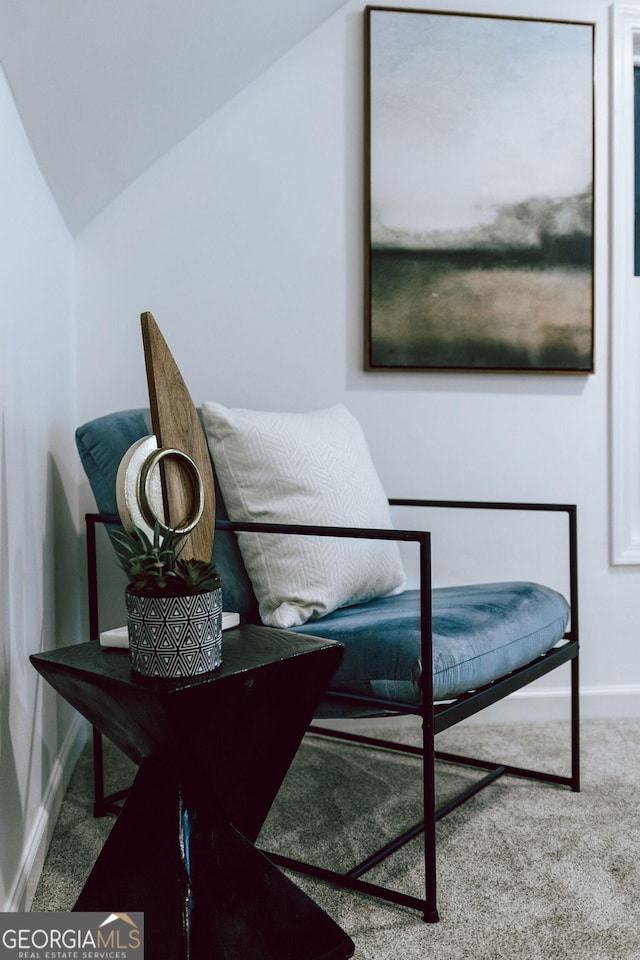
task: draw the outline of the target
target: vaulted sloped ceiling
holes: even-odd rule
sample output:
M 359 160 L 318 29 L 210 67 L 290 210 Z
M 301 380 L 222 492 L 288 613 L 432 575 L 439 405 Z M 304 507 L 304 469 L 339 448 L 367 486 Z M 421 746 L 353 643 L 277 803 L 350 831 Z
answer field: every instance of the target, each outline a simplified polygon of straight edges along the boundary
M 0 5 L 0 59 L 36 157 L 70 230 L 76 234 L 132 181 L 348 0 L 1 0 Z

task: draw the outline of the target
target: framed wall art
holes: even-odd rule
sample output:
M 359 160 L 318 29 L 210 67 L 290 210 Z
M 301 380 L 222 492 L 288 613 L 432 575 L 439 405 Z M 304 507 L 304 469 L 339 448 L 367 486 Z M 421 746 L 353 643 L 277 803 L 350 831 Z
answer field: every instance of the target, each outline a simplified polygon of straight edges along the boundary
M 593 371 L 593 259 L 594 25 L 587 23 L 377 7 L 366 8 L 366 368 L 370 370 L 467 370 L 588 373 Z

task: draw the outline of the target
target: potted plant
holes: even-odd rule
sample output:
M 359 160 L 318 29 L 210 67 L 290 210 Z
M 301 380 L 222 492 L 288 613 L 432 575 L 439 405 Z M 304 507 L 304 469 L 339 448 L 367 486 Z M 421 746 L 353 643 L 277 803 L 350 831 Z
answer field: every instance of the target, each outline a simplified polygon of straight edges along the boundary
M 198 675 L 215 669 L 221 664 L 222 628 L 222 597 L 221 582 L 213 563 L 195 559 L 182 559 L 180 555 L 184 545 L 184 534 L 172 528 L 162 534 L 156 521 L 152 539 L 142 530 L 136 527 L 133 532 L 113 533 L 119 563 L 129 579 L 126 596 L 131 664 L 133 670 L 147 677 L 176 678 Z

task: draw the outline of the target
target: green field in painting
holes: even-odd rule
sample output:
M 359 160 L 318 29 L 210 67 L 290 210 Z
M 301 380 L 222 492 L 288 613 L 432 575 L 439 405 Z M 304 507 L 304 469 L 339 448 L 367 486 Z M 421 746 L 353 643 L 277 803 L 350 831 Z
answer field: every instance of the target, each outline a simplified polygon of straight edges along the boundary
M 588 371 L 592 368 L 592 297 L 591 272 L 588 265 L 574 266 L 564 263 L 548 264 L 532 262 L 525 252 L 518 257 L 474 251 L 373 251 L 371 259 L 371 365 L 377 367 L 412 367 Z

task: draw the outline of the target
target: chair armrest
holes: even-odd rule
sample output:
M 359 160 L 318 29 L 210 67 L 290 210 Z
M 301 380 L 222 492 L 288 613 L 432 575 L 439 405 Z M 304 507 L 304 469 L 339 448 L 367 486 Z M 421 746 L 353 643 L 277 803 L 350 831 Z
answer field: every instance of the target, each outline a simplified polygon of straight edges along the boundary
M 429 650 L 426 660 L 431 662 L 431 559 L 430 536 L 428 531 L 379 528 L 347 527 L 316 525 L 268 523 L 256 521 L 242 521 L 216 520 L 214 529 L 240 532 L 365 539 L 375 539 L 402 542 L 415 542 L 419 545 L 420 557 L 420 581 L 422 632 L 424 638 L 428 637 Z M 87 536 L 87 551 L 89 598 L 89 626 L 91 639 L 95 639 L 99 636 L 97 593 L 97 560 L 95 528 L 97 524 L 122 526 L 119 514 L 87 513 L 85 517 Z
M 282 523 L 272 523 L 256 521 L 244 521 L 216 520 L 215 525 L 216 529 L 239 532 L 267 533 L 293 535 L 330 537 L 360 539 L 374 539 L 409 542 L 411 541 L 420 542 L 425 536 L 430 537 L 427 531 L 390 528 L 344 527 L 337 526 Z
M 577 508 L 576 504 L 518 502 L 415 499 L 389 498 L 389 506 L 399 506 L 454 509 L 547 512 L 566 513 L 568 521 L 569 552 L 568 556 L 571 617 L 571 627 L 567 634 L 570 639 L 578 639 L 578 557 L 577 534 Z
M 215 525 L 216 529 L 240 532 L 347 538 L 352 539 L 375 539 L 402 542 L 416 542 L 419 547 L 420 634 L 421 638 L 421 656 L 423 672 L 423 695 L 430 706 L 423 715 L 425 725 L 434 728 L 433 697 L 432 610 L 431 539 L 428 531 L 381 528 L 348 527 L 316 525 L 269 523 L 257 521 L 240 521 L 218 520 Z M 378 700 L 357 696 L 357 701 L 378 704 Z M 403 704 L 395 704 L 399 711 L 403 712 Z M 389 700 L 389 708 L 393 710 L 394 702 Z M 349 699 L 348 695 L 336 694 L 336 696 Z
M 514 502 L 450 500 L 416 499 L 390 498 L 388 502 L 393 506 L 402 506 L 455 509 L 506 510 L 520 511 L 559 512 L 565 512 L 571 515 L 576 513 L 577 509 L 574 504 L 543 503 L 529 502 Z
M 430 647 L 431 619 L 431 540 L 429 531 L 387 528 L 343 527 L 338 526 L 277 523 L 271 523 L 256 521 L 242 521 L 216 520 L 215 529 L 239 532 L 328 537 L 354 539 L 373 539 L 400 542 L 414 542 L 418 544 L 420 556 L 419 565 L 419 582 L 421 598 L 421 614 L 423 626 L 428 625 L 429 641 Z M 429 650 L 429 663 L 431 658 Z

